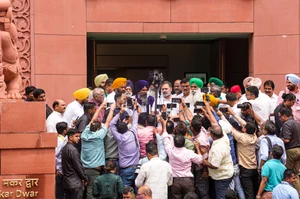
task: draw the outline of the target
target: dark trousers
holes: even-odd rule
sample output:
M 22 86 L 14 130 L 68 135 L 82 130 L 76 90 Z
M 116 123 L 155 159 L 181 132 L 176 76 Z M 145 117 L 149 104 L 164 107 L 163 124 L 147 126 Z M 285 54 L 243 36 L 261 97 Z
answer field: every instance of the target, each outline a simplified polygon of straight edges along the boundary
M 247 169 L 241 166 L 240 167 L 240 176 L 241 184 L 243 188 L 245 196 L 246 199 L 255 199 L 256 195 L 258 191 L 259 184 L 258 183 L 258 174 L 257 169 Z
M 94 199 L 93 194 L 93 187 L 95 179 L 100 175 L 100 171 L 99 171 L 92 169 L 84 169 L 85 173 L 88 178 L 88 182 L 86 190 L 87 194 L 86 192 L 86 199 Z
M 65 193 L 63 187 L 63 177 L 58 175 L 56 177 L 56 199 L 64 199 L 65 197 Z
M 215 185 L 216 199 L 223 199 L 225 198 L 225 194 L 227 190 L 229 187 L 230 182 L 232 181 L 232 177 L 228 179 L 219 180 L 215 180 L 214 183 Z
M 195 183 L 196 191 L 197 195 L 202 199 L 209 199 L 211 198 L 209 194 L 209 179 L 205 178 L 201 178 L 201 177 L 203 173 L 203 169 L 201 169 L 196 171 L 195 171 L 194 175 L 195 179 Z
M 194 190 L 194 182 L 193 178 L 189 177 L 182 177 L 178 178 L 177 177 L 173 178 L 173 183 L 170 189 L 171 189 L 170 198 L 173 199 L 180 199 L 184 198 L 185 195 L 189 192 L 193 192 Z
M 75 189 L 65 189 L 65 193 L 66 193 L 65 199 L 82 199 L 83 197 L 83 188 L 79 188 Z

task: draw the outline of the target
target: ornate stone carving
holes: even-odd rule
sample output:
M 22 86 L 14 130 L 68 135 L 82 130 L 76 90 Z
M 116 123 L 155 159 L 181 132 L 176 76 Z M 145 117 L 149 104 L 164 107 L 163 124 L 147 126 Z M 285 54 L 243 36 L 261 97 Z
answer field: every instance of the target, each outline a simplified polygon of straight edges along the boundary
M 30 54 L 31 47 L 30 36 L 31 32 L 30 15 L 30 0 L 11 0 L 11 2 L 13 10 L 13 23 L 16 25 L 18 33 L 18 39 L 16 43 L 17 49 L 19 53 L 19 57 L 21 68 L 22 86 L 21 84 L 20 91 L 23 95 L 25 93 L 24 89 L 31 84 L 30 79 L 31 81 L 31 52 Z

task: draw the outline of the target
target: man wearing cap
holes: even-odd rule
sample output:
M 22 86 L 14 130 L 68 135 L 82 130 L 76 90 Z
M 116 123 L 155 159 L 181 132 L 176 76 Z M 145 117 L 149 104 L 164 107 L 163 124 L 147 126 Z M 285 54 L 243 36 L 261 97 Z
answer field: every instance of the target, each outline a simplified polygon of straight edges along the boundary
M 88 88 L 83 88 L 74 92 L 73 95 L 75 99 L 73 102 L 69 103 L 64 114 L 64 118 L 68 124 L 69 127 L 72 127 L 74 121 L 80 117 L 84 114 L 83 105 L 86 101 L 87 102 L 90 91 L 90 89 Z
M 135 86 L 136 90 L 137 94 L 136 92 L 135 99 L 136 99 L 138 104 L 141 108 L 141 112 L 148 112 L 149 114 L 149 109 L 150 111 L 154 103 L 154 99 L 152 96 L 148 95 L 149 83 L 145 80 L 140 80 L 138 81 L 137 81 Z
M 120 77 L 114 80 L 112 84 L 112 88 L 115 90 L 107 96 L 107 102 L 110 103 L 114 103 L 115 101 L 114 102 L 114 97 L 116 92 L 120 92 L 125 93 L 126 86 L 127 80 L 126 78 Z
M 215 85 L 220 87 L 221 89 L 221 91 L 224 84 L 223 81 L 218 78 L 214 77 L 211 77 L 209 80 L 209 86 L 211 87 Z M 226 94 L 221 92 L 220 97 L 221 100 L 225 100 L 226 98 Z
M 300 123 L 300 94 L 299 89 L 297 85 L 300 84 L 300 78 L 294 74 L 287 74 L 285 77 L 286 84 L 287 88 L 283 90 L 279 93 L 278 98 L 277 105 L 281 104 L 283 101 L 282 94 L 285 93 L 291 93 L 295 95 L 296 96 L 296 100 L 295 104 L 291 107 L 293 112 L 294 119 L 298 122 Z
M 246 88 L 250 87 L 251 86 L 251 82 L 253 78 L 254 77 L 249 77 L 251 76 L 247 77 L 243 80 L 243 87 L 245 88 L 245 92 L 246 92 Z M 239 100 L 240 102 L 241 103 L 242 103 L 247 101 L 246 94 L 247 93 L 244 93 Z
M 185 101 L 186 103 L 190 103 L 190 108 L 189 108 L 192 113 L 194 112 L 194 104 L 198 101 L 203 101 L 201 90 L 200 90 L 203 86 L 204 85 L 202 80 L 198 78 L 191 78 L 190 81 L 190 86 L 191 90 L 189 98 L 188 97 Z
M 240 100 L 241 96 L 242 98 L 242 93 L 241 89 L 239 85 L 235 85 L 230 88 L 230 92 L 234 93 L 236 96 L 237 100 Z
M 107 74 L 101 74 L 97 76 L 96 76 L 94 80 L 95 86 L 97 87 L 104 88 L 106 81 L 108 78 Z

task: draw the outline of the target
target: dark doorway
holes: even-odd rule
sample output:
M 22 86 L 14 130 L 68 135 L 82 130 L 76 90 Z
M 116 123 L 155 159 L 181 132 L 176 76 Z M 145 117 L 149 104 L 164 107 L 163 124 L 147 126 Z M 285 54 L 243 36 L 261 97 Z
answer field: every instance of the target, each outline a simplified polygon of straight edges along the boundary
M 230 85 L 241 84 L 242 80 L 248 75 L 248 64 L 249 60 L 248 55 L 248 37 L 244 35 L 240 38 L 238 37 L 230 38 L 208 37 L 203 40 L 170 40 L 166 41 L 140 40 L 127 40 L 115 39 L 105 40 L 93 37 L 89 38 L 87 43 L 88 77 L 87 82 L 89 86 L 93 87 L 93 80 L 95 76 L 102 73 L 106 73 L 110 77 L 114 78 L 119 77 L 126 77 L 134 82 L 138 80 L 147 78 L 149 72 L 157 69 L 163 72 L 165 79 L 172 82 L 177 79 L 182 79 L 187 74 L 207 74 L 207 80 L 212 76 L 221 78 Z

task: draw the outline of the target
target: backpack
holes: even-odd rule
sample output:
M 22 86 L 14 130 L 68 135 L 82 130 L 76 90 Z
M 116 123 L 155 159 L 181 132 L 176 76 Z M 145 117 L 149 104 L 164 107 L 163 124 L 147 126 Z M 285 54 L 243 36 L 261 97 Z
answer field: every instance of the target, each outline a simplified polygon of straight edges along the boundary
M 101 181 L 100 190 L 100 198 L 103 199 L 117 199 L 118 195 L 117 187 L 118 177 L 119 176 L 114 175 L 114 176 L 112 179 L 109 175 L 111 174 L 103 174 L 103 178 L 105 178 Z

